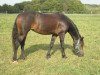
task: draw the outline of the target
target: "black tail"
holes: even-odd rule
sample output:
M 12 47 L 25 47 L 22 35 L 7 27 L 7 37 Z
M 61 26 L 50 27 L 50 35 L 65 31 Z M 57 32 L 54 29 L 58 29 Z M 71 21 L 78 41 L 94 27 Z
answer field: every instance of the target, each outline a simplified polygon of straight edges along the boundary
M 17 58 L 17 50 L 20 44 L 18 38 L 18 31 L 16 23 L 16 21 L 15 21 L 12 32 L 12 44 L 14 53 L 13 58 L 13 60 L 16 60 Z
M 15 21 L 12 32 L 12 44 L 16 44 L 15 43 L 17 44 L 18 38 L 18 31 L 16 23 L 16 21 Z

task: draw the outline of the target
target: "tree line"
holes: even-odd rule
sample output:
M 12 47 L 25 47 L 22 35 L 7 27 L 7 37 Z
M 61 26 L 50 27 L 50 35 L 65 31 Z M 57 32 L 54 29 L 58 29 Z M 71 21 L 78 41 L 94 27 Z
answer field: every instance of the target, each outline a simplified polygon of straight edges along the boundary
M 0 7 L 0 13 L 6 13 L 4 12 L 11 13 L 17 13 L 25 11 L 33 11 L 48 12 L 60 12 L 71 13 L 75 12 L 73 13 L 85 13 L 86 12 L 86 8 L 85 7 L 80 1 L 81 0 L 34 0 L 25 2 L 19 3 L 14 4 L 16 5 L 12 5 L 14 6 L 5 4 L 1 6 Z

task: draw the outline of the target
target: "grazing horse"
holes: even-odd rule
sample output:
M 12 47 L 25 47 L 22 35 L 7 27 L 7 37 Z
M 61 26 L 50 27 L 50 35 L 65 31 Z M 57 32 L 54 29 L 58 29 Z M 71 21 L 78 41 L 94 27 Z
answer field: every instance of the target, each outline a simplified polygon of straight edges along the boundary
M 53 47 L 55 40 L 57 37 L 58 35 L 60 39 L 61 48 L 62 58 L 66 58 L 65 52 L 64 49 L 64 42 L 65 34 L 68 32 L 71 36 L 73 40 L 73 44 L 75 51 L 78 56 L 82 56 L 84 55 L 83 46 L 84 45 L 83 36 L 82 38 L 79 32 L 77 27 L 76 26 L 68 17 L 61 13 L 47 13 L 31 12 L 22 12 L 24 13 L 20 13 L 17 17 L 15 21 L 14 26 L 12 32 L 12 38 L 13 52 L 14 52 L 13 56 L 13 60 L 16 61 L 17 59 L 17 50 L 20 45 L 21 45 L 21 55 L 22 59 L 26 59 L 25 58 L 24 46 L 27 34 L 30 30 L 34 30 L 32 31 L 36 32 L 40 34 L 47 35 L 52 35 L 51 41 L 50 44 L 46 57 L 49 58 L 50 58 L 50 52 L 52 47 Z

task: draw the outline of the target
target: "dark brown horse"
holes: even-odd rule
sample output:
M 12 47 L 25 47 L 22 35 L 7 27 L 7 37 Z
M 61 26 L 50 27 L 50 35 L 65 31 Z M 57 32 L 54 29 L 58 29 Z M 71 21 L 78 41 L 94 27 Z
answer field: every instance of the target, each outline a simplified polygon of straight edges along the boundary
M 24 46 L 27 34 L 30 30 L 32 30 L 40 34 L 48 35 L 52 35 L 52 36 L 49 48 L 47 54 L 47 58 L 50 58 L 50 52 L 52 47 L 53 47 L 56 37 L 59 36 L 60 40 L 61 48 L 62 57 L 65 58 L 66 58 L 65 52 L 64 49 L 64 42 L 65 34 L 68 32 L 71 36 L 73 40 L 74 44 L 73 42 L 73 45 L 75 49 L 75 51 L 78 56 L 82 56 L 84 55 L 83 48 L 84 43 L 83 38 L 79 33 L 79 32 L 76 26 L 68 17 L 61 13 L 47 13 L 49 14 L 45 13 L 31 12 L 24 12 L 20 14 L 19 14 L 16 19 L 15 22 L 12 33 L 12 39 L 13 49 L 14 53 L 13 58 L 14 61 L 17 60 L 17 50 L 20 44 L 21 46 L 21 55 L 22 59 L 25 59 L 24 48 Z

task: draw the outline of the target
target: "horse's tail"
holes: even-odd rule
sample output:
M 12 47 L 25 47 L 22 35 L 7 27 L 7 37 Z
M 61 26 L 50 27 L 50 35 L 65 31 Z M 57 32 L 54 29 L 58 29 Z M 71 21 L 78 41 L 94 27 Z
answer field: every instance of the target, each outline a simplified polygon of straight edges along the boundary
M 13 49 L 14 51 L 18 49 L 16 48 L 18 48 L 20 43 L 19 42 L 18 35 L 18 31 L 16 23 L 16 19 L 15 21 L 12 32 L 12 43 Z
M 15 39 L 17 39 L 18 32 L 17 28 L 16 21 L 15 21 L 12 32 L 12 41 L 13 43 Z

